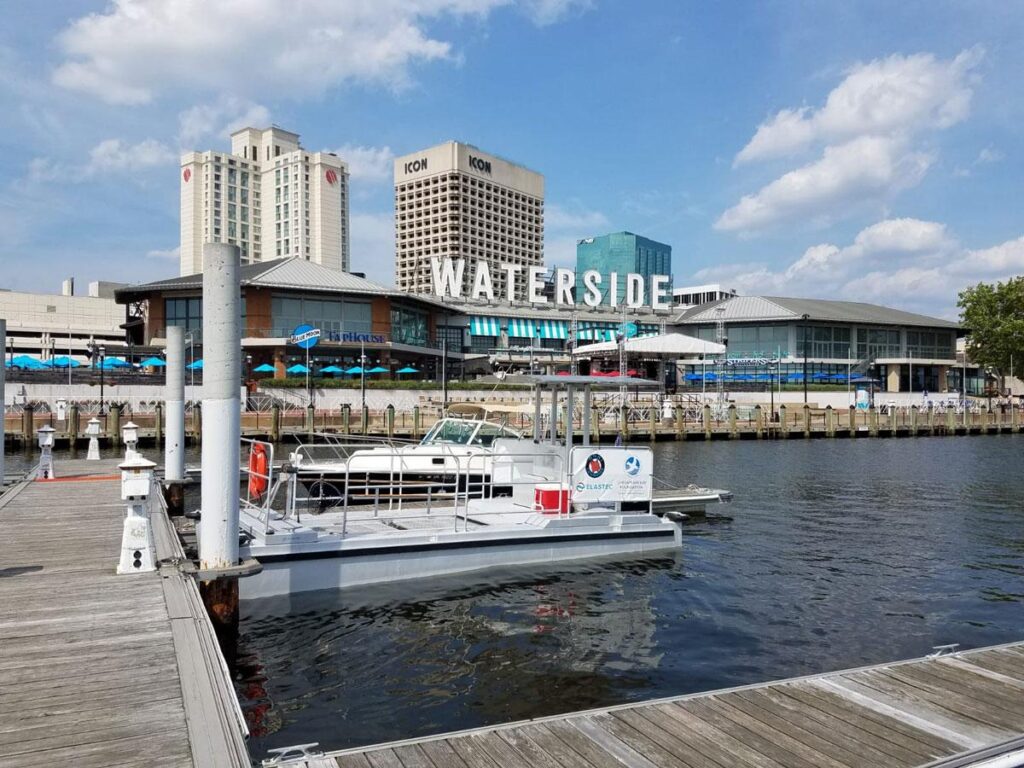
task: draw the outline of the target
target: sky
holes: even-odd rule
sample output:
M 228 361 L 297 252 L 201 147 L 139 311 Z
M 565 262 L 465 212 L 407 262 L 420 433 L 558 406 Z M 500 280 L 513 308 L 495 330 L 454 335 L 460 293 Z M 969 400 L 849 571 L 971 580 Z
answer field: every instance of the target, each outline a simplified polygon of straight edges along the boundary
M 5 22 L 0 35 L 0 288 L 56 292 L 63 278 L 141 282 L 178 274 L 180 154 L 188 149 L 229 149 L 229 132 L 244 125 L 278 125 L 299 133 L 306 149 L 335 151 L 351 165 L 352 270 L 394 284 L 392 158 L 451 139 L 465 141 L 543 173 L 546 180 L 545 265 L 573 267 L 576 239 L 625 229 L 672 245 L 675 286 L 718 281 L 743 293 L 867 301 L 954 319 L 958 292 L 969 285 L 1024 273 L 1023 171 L 1024 2 L 722 2 L 659 0 L 78 0 L 34 4 L 0 0 Z

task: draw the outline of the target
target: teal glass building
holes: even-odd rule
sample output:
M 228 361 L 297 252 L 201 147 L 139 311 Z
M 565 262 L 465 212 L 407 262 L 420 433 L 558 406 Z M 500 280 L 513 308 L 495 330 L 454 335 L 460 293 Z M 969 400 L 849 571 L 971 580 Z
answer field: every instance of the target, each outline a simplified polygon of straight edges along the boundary
M 582 239 L 577 242 L 576 259 L 576 300 L 581 301 L 584 295 L 583 274 L 586 270 L 597 270 L 602 276 L 603 304 L 609 304 L 609 275 L 614 272 L 620 276 L 617 291 L 617 304 L 621 305 L 624 301 L 627 273 L 637 273 L 644 277 L 644 304 L 650 304 L 650 277 L 654 275 L 672 276 L 671 246 L 628 232 L 624 231 L 595 237 Z

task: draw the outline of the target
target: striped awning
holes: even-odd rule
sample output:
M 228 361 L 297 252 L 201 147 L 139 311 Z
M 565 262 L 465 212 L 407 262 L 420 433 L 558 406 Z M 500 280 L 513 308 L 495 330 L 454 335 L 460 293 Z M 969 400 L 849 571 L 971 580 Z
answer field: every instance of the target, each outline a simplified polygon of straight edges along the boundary
M 588 321 L 581 321 L 578 325 L 578 338 L 582 341 L 614 341 L 617 328 L 617 324 L 604 322 Z
M 499 337 L 501 332 L 500 329 L 501 324 L 498 318 L 488 317 L 472 317 L 470 320 L 470 333 L 474 336 L 478 336 Z
M 536 326 L 539 322 L 526 319 L 512 318 L 507 319 L 509 337 L 528 338 L 534 338 L 536 334 L 535 332 Z
M 536 321 L 540 331 L 540 339 L 551 339 L 566 340 L 568 337 L 568 325 L 565 321 L 549 320 Z

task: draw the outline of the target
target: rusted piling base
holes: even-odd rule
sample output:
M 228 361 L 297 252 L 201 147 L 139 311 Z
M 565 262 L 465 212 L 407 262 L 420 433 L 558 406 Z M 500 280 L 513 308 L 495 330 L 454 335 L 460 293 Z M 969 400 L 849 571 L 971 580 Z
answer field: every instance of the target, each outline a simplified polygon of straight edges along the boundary
M 227 577 L 208 581 L 200 581 L 200 593 L 214 629 L 221 649 L 229 668 L 234 671 L 236 665 L 239 621 L 239 590 L 237 578 Z
M 172 517 L 184 515 L 184 483 L 180 481 L 170 481 L 163 484 L 163 492 L 168 514 Z

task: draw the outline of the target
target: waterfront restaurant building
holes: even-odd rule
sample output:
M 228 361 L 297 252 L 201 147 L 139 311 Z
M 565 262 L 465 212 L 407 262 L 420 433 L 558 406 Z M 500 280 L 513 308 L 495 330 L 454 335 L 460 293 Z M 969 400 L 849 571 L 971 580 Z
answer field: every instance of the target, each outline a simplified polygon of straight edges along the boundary
M 363 349 L 370 367 L 380 366 L 393 371 L 406 366 L 414 367 L 425 377 L 434 378 L 439 370 L 440 351 L 436 343 L 437 323 L 445 308 L 442 303 L 427 297 L 411 296 L 355 275 L 316 264 L 300 256 L 247 265 L 240 267 L 243 363 L 245 373 L 262 364 L 274 365 L 276 377 L 285 377 L 285 369 L 297 363 L 306 364 L 306 352 L 288 341 L 297 326 L 307 323 L 322 331 L 320 342 L 309 352 L 314 374 L 329 364 L 344 368 L 359 365 Z M 160 350 L 166 344 L 166 327 L 174 325 L 185 327 L 188 346 L 186 356 L 201 359 L 203 312 L 201 273 L 124 288 L 116 292 L 117 301 L 128 306 L 129 326 L 135 335 L 134 343 Z M 460 358 L 461 349 L 452 352 L 452 359 Z
M 795 298 L 739 296 L 686 309 L 674 319 L 673 330 L 707 340 L 718 341 L 720 322 L 726 338 L 727 354 L 722 373 L 731 388 L 741 388 L 744 383 L 762 387 L 768 382 L 801 383 L 806 361 L 808 383 L 846 383 L 850 374 L 876 380 L 879 390 L 891 392 L 937 392 L 959 391 L 962 387 L 962 364 L 957 357 L 957 338 L 965 332 L 954 322 L 866 303 Z M 713 362 L 684 365 L 679 369 L 679 386 L 700 388 L 709 377 L 719 375 Z M 969 378 L 968 387 L 973 390 L 980 385 Z

